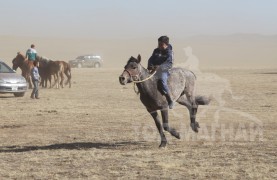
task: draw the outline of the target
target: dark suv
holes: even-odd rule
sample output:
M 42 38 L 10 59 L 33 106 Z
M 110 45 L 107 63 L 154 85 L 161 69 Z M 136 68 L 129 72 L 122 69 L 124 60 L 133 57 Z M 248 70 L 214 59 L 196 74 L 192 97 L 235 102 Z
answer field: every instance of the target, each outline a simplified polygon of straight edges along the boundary
M 79 68 L 86 67 L 90 67 L 99 68 L 103 66 L 103 61 L 100 56 L 96 55 L 81 55 L 83 56 L 79 56 L 74 60 L 69 60 L 69 65 L 70 63 L 71 67 L 75 67 Z

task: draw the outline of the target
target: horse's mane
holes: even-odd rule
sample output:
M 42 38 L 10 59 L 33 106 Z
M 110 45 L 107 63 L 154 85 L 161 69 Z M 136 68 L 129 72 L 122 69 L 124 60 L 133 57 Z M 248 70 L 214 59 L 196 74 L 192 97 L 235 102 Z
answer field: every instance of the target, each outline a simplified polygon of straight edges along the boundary
M 17 55 L 23 57 L 21 58 L 26 59 L 25 55 L 20 52 L 18 52 Z
M 139 63 L 137 59 L 132 56 L 131 56 L 127 62 L 127 64 L 131 62 L 134 62 Z
M 41 56 L 37 56 L 37 60 L 40 62 L 42 62 L 49 63 L 47 62 L 51 61 L 51 59 Z

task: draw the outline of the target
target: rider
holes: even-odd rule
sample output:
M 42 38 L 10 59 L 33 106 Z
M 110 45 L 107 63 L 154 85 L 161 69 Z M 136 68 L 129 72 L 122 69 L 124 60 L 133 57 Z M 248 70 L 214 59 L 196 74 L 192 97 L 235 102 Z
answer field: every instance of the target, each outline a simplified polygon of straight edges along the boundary
M 30 61 L 34 62 L 36 59 L 37 52 L 35 48 L 35 45 L 33 44 L 31 44 L 31 48 L 28 49 L 26 53 L 26 58 Z
M 169 74 L 168 70 L 172 68 L 173 60 L 173 54 L 172 47 L 169 43 L 169 38 L 166 36 L 160 36 L 158 40 L 158 48 L 154 49 L 154 50 L 151 57 L 149 58 L 148 63 L 148 68 L 146 69 L 151 70 L 151 71 L 155 69 L 155 67 L 159 66 L 159 68 L 157 68 L 158 80 L 158 84 L 160 84 L 163 95 L 165 95 L 166 98 L 170 109 L 172 109 L 174 104 L 171 97 L 170 96 L 169 89 L 167 83 L 167 81 Z

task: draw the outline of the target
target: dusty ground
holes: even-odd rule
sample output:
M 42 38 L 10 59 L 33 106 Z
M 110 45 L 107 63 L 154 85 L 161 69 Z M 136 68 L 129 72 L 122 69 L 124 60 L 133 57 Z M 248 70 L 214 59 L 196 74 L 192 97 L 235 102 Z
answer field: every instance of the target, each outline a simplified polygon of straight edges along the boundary
M 63 89 L 40 89 L 40 100 L 30 100 L 30 89 L 23 98 L 16 98 L 8 94 L 0 94 L 0 179 L 94 179 L 130 178 L 173 179 L 277 179 L 276 141 L 277 95 L 277 79 L 276 70 L 206 70 L 205 73 L 215 74 L 224 80 L 230 83 L 229 87 L 203 77 L 199 77 L 199 85 L 197 91 L 211 96 L 218 84 L 222 91 L 215 93 L 214 99 L 209 106 L 200 107 L 198 119 L 201 127 L 198 136 L 190 130 L 187 110 L 177 104 L 170 112 L 170 124 L 181 132 L 182 140 L 177 140 L 166 133 L 169 143 L 166 149 L 158 149 L 159 137 L 153 121 L 150 117 L 134 92 L 131 84 L 124 87 L 118 84 L 118 77 L 123 69 L 73 69 L 73 84 L 71 90 L 67 87 Z M 232 97 L 228 90 L 231 90 L 236 97 Z M 220 104 L 221 110 L 216 114 Z

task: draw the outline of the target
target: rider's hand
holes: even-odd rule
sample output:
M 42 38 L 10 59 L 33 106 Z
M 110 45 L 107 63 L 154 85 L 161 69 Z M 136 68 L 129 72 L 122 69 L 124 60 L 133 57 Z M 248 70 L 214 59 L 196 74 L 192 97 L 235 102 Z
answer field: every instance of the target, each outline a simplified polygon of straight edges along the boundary
M 150 67 L 149 65 L 147 69 L 150 71 L 154 70 L 152 69 L 155 67 L 151 65 Z

